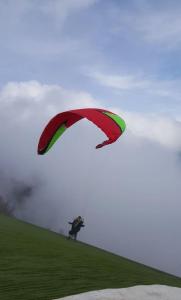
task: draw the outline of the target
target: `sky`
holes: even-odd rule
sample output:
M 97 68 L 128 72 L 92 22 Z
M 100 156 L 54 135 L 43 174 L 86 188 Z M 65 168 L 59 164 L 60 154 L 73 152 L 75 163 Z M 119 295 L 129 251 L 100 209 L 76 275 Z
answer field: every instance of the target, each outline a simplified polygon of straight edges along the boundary
M 180 234 L 181 184 L 181 104 L 181 74 L 180 70 L 181 26 L 180 22 L 181 3 L 177 1 L 162 1 L 130 0 L 126 1 L 106 0 L 59 0 L 49 1 L 8 0 L 0 2 L 0 132 L 1 139 L 0 174 L 0 198 L 6 202 L 16 217 L 65 234 L 69 231 L 68 222 L 78 215 L 84 216 L 86 226 L 80 233 L 79 238 L 83 241 L 181 277 L 181 262 L 180 258 L 181 246 Z M 37 146 L 40 134 L 51 117 L 62 111 L 82 107 L 103 107 L 119 114 L 126 122 L 127 130 L 116 143 L 96 151 L 95 146 L 104 140 L 104 134 L 89 122 L 85 120 L 78 123 L 65 133 L 61 140 L 57 142 L 48 154 L 43 156 L 37 156 Z

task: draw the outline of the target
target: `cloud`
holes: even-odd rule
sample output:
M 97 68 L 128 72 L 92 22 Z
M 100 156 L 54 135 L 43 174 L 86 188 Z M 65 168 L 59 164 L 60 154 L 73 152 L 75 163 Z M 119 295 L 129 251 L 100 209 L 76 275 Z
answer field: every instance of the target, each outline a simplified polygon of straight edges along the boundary
M 41 11 L 46 14 L 51 16 L 57 22 L 61 24 L 63 22 L 65 22 L 66 18 L 72 14 L 77 12 L 83 9 L 86 9 L 90 7 L 100 0 L 55 0 L 52 4 L 52 1 L 47 1 L 41 4 Z
M 28 82 L 11 82 L 4 86 L 0 92 L 1 104 L 3 109 L 7 108 L 10 115 L 12 109 L 13 119 L 23 120 L 27 122 L 35 112 L 42 116 L 42 106 L 44 109 L 44 114 L 51 115 L 56 114 L 57 111 L 72 109 L 79 107 L 99 107 L 100 105 L 98 101 L 94 99 L 91 95 L 85 92 L 80 92 L 67 90 L 58 85 L 49 85 L 41 84 L 36 81 L 32 81 Z M 170 147 L 177 148 L 181 146 L 181 140 L 179 139 L 180 133 L 180 122 L 163 116 L 159 116 L 151 114 L 144 114 L 127 112 L 123 112 L 117 108 L 106 106 L 121 115 L 125 116 L 129 130 L 131 130 L 134 135 L 144 137 L 148 139 L 156 141 L 163 145 Z M 4 111 L 0 110 L 3 118 Z M 23 119 L 27 114 L 27 120 Z M 166 135 L 162 133 L 166 131 Z
M 10 0 L 0 4 L 0 23 L 1 41 L 3 41 L 1 51 L 3 55 L 7 55 L 7 51 L 13 52 L 14 56 L 18 54 L 32 56 L 39 61 L 45 58 L 55 60 L 61 55 L 65 55 L 68 53 L 76 53 L 80 50 L 81 46 L 84 42 L 73 36 L 68 34 L 64 34 L 64 25 L 69 17 L 75 15 L 83 10 L 87 9 L 94 5 L 99 0 L 53 0 L 55 1 L 46 0 L 42 2 L 22 0 L 18 0 L 15 5 Z
M 23 18 L 29 14 L 30 14 L 35 11 L 40 13 L 41 14 L 46 16 L 50 16 L 53 19 L 60 22 L 64 21 L 72 14 L 79 12 L 80 10 L 88 8 L 95 4 L 95 3 L 99 1 L 100 0 L 54 0 L 53 2 L 50 0 L 46 0 L 42 2 L 33 1 L 29 2 L 28 0 L 18 0 L 16 1 L 16 5 L 12 5 L 11 1 L 7 0 L 5 4 L 5 2 L 1 2 L 0 4 L 1 12 L 1 21 L 6 21 L 7 23 L 7 20 L 5 20 L 8 15 L 14 16 L 14 18 L 8 20 L 10 25 L 15 24 L 13 25 L 17 24 L 22 21 Z
M 37 154 L 37 149 L 38 139 L 43 128 L 50 118 L 59 112 L 62 111 L 79 107 L 88 107 L 97 106 L 97 102 L 89 93 L 82 91 L 76 91 L 67 90 L 60 86 L 56 85 L 43 85 L 36 81 L 28 82 L 10 82 L 0 90 L 0 133 L 1 137 L 4 142 L 1 147 L 0 168 L 5 173 L 4 177 L 7 183 L 6 186 L 8 191 L 13 190 L 13 186 L 12 181 L 27 183 L 27 186 L 39 185 L 40 189 L 36 188 L 36 193 L 32 195 L 31 200 L 26 203 L 16 211 L 17 216 L 46 227 L 47 223 L 51 228 L 51 222 L 55 222 L 54 214 L 59 211 L 60 203 L 58 192 L 59 183 L 55 179 L 52 168 L 52 181 L 49 177 L 47 170 L 43 161 Z M 49 207 L 51 197 L 53 197 L 56 204 Z M 42 207 L 47 207 L 40 218 Z M 72 142 L 76 142 L 79 137 L 75 139 L 73 134 Z M 55 187 L 52 189 L 53 185 L 55 180 Z M 57 179 L 59 171 L 57 168 Z M 50 186 L 47 184 L 50 179 Z M 8 179 L 10 182 L 8 185 Z
M 106 74 L 99 72 L 92 72 L 94 73 L 89 73 L 89 76 L 95 79 L 99 84 L 112 88 L 123 90 L 140 89 L 147 88 L 150 84 L 150 82 L 146 80 L 140 79 L 140 80 L 135 77 L 137 76 L 127 75 L 120 75 Z
M 180 14 L 181 8 L 180 3 L 176 2 L 171 6 L 162 4 L 164 2 L 154 5 L 153 3 L 149 3 L 149 1 L 141 1 L 141 3 L 135 1 L 135 9 L 133 10 L 129 7 L 121 9 L 118 7 L 112 11 L 117 17 L 117 21 L 113 27 L 115 32 L 122 32 L 129 33 L 132 37 L 144 40 L 145 42 L 162 47 L 162 49 L 171 50 L 169 49 L 180 48 L 181 42 L 181 27 Z
M 78 123 L 69 130 L 62 137 L 62 141 L 58 141 L 47 155 L 38 156 L 36 151 L 39 137 L 45 125 L 54 114 L 68 109 L 80 107 L 100 107 L 100 102 L 85 91 L 75 91 L 66 89 L 58 85 L 46 85 L 36 81 L 28 82 L 10 82 L 0 90 L 0 134 L 2 142 L 0 148 L 0 168 L 6 183 L 0 186 L 0 194 L 9 193 L 14 195 L 14 199 L 22 195 L 21 189 L 15 189 L 16 193 L 11 193 L 15 182 L 23 186 L 36 187 L 25 202 L 16 209 L 14 213 L 17 217 L 50 229 L 67 233 L 69 228 L 67 222 L 77 215 L 84 215 L 86 226 L 80 233 L 79 237 L 86 242 L 102 247 L 122 255 L 176 274 L 181 274 L 178 264 L 181 248 L 181 244 L 178 238 L 180 225 L 180 201 L 181 191 L 180 182 L 181 170 L 178 161 L 178 155 L 180 147 L 180 123 L 165 117 L 130 113 L 104 104 L 105 108 L 118 112 L 125 120 L 127 124 L 127 130 L 117 142 L 98 151 L 94 148 L 102 139 L 104 134 L 95 126 L 85 120 Z
M 144 137 L 144 138 L 158 143 L 163 146 L 177 150 L 181 149 L 181 139 L 179 138 L 181 133 L 181 124 L 180 122 L 170 118 L 163 116 L 152 115 L 146 114 L 132 113 L 128 112 L 124 114 L 128 124 L 128 127 L 132 133 L 136 136 L 140 137 Z M 121 110 L 120 113 L 121 115 Z
M 89 94 L 82 91 L 78 92 L 67 90 L 62 87 L 58 85 L 51 85 L 41 84 L 36 81 L 30 81 L 28 82 L 11 82 L 2 88 L 0 93 L 1 101 L 1 105 L 6 107 L 10 106 L 11 107 L 17 108 L 23 111 L 29 110 L 30 112 L 38 109 L 40 113 L 42 107 L 46 108 L 45 111 L 49 111 L 50 108 L 55 111 L 60 107 L 60 109 L 69 109 L 74 108 L 78 106 L 86 107 L 90 106 L 95 105 L 97 101 Z
M 176 11 L 168 11 L 156 12 L 156 11 L 150 14 L 145 15 L 140 18 L 133 18 L 133 25 L 137 30 L 143 37 L 147 42 L 155 44 L 159 44 L 163 46 L 165 46 L 169 49 L 175 48 L 176 47 L 180 47 L 181 39 L 181 25 L 179 9 L 179 11 L 175 10 Z
M 150 76 L 146 73 L 140 74 L 133 73 L 129 74 L 124 74 L 105 73 L 97 71 L 98 72 L 88 72 L 87 75 L 95 81 L 98 85 L 106 87 L 108 89 L 116 95 L 120 95 L 120 97 L 124 99 L 125 106 L 127 101 L 132 101 L 132 106 L 135 107 L 137 102 L 137 108 L 134 110 L 144 109 L 145 112 L 149 112 L 151 111 L 155 113 L 159 112 L 164 113 L 171 114 L 179 120 L 181 114 L 180 107 L 180 103 L 181 83 L 180 79 L 169 79 L 156 78 L 156 76 Z
M 31 183 L 31 181 L 27 182 L 16 180 L 16 178 L 12 178 L 8 176 L 7 177 L 2 173 L 1 173 L 0 198 L 0 213 L 6 214 L 7 215 L 12 216 L 16 215 L 19 210 L 21 214 L 21 212 L 25 207 L 26 206 L 26 202 L 30 200 L 30 202 L 33 195 L 34 194 L 38 193 L 37 192 L 38 187 L 40 186 L 40 182 L 36 179 L 36 185 L 35 182 Z

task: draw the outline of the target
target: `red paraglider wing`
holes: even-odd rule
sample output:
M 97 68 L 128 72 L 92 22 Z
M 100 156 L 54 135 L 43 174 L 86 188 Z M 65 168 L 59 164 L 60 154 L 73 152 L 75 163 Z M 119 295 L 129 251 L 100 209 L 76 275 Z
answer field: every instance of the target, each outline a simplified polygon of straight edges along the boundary
M 123 120 L 118 116 L 106 110 L 94 108 L 88 108 L 84 109 L 79 109 L 63 112 L 59 114 L 52 118 L 45 128 L 40 138 L 38 146 L 38 154 L 43 154 L 48 151 L 64 131 L 75 123 L 83 118 L 86 118 L 92 122 L 97 126 L 107 135 L 108 139 L 101 144 L 97 145 L 96 149 L 97 148 L 101 148 L 105 145 L 110 144 L 117 140 L 125 129 L 125 127 L 121 126 L 121 122 L 125 124 Z M 115 120 L 115 117 L 119 118 L 119 120 Z

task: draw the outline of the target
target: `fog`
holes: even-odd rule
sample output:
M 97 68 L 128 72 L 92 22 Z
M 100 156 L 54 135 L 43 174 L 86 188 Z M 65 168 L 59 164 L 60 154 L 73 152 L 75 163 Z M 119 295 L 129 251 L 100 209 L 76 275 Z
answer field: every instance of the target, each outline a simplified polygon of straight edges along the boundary
M 104 107 L 120 113 L 125 119 L 127 126 L 127 130 L 116 143 L 98 150 L 94 147 L 105 139 L 104 134 L 93 124 L 86 120 L 79 122 L 69 129 L 46 155 L 37 156 L 37 146 L 40 135 L 45 125 L 56 113 L 73 108 L 86 107 L 99 107 L 99 101 L 86 92 L 78 92 L 66 90 L 59 86 L 53 86 L 43 85 L 37 82 L 25 82 L 23 83 L 11 83 L 2 88 L 0 95 L 0 134 L 1 138 L 0 173 L 1 179 L 0 190 L 1 202 L 5 202 L 12 208 L 8 212 L 16 217 L 67 235 L 69 228 L 68 222 L 78 215 L 84 216 L 85 226 L 80 232 L 78 238 L 87 243 L 95 245 L 126 257 L 177 275 L 181 276 L 181 263 L 180 259 L 181 245 L 180 234 L 181 220 L 180 216 L 181 204 L 181 189 L 180 138 L 181 124 L 177 121 L 165 116 L 157 116 L 132 113 L 123 111 L 119 108 Z

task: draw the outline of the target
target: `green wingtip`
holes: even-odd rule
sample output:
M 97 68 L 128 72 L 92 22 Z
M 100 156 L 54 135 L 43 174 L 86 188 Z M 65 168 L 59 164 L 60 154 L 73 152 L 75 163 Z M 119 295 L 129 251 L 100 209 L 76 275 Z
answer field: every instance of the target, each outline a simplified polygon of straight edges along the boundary
M 57 140 L 65 131 L 67 129 L 65 125 L 63 124 L 64 125 L 60 125 L 62 126 L 58 128 L 58 129 L 53 136 L 45 152 L 46 153 L 47 153 Z
M 116 122 L 121 129 L 122 133 L 124 132 L 126 128 L 126 124 L 124 120 L 118 115 L 108 112 L 105 112 L 103 113 L 107 115 Z

